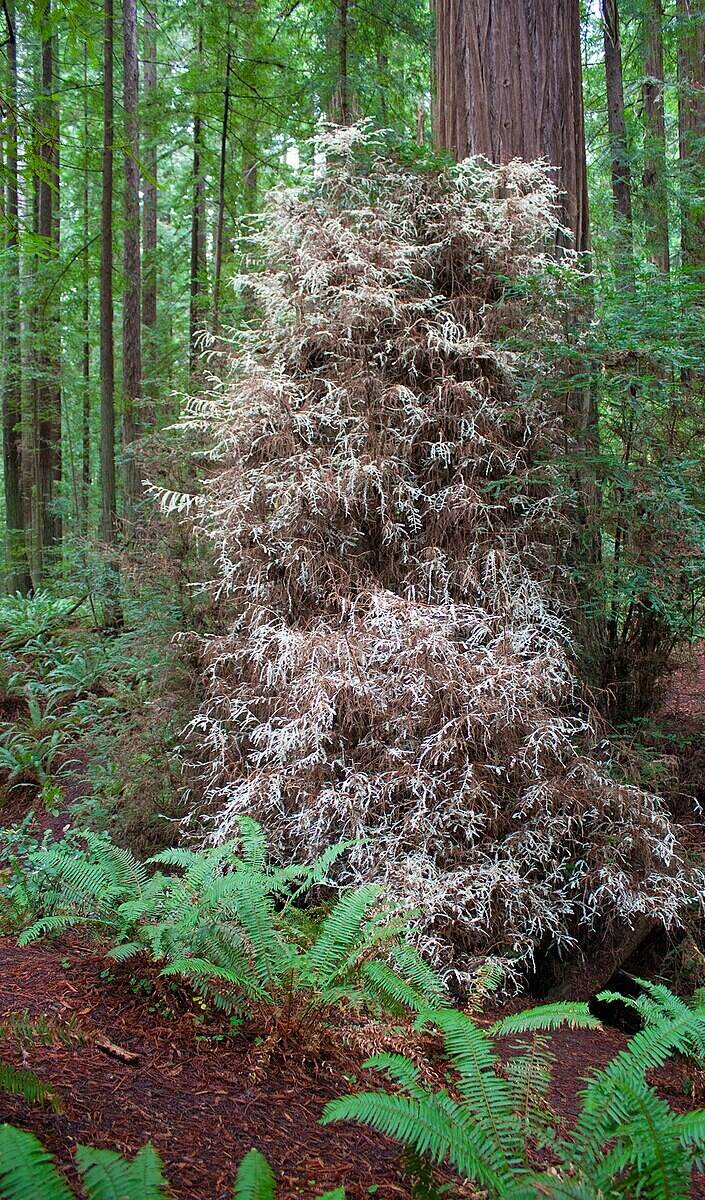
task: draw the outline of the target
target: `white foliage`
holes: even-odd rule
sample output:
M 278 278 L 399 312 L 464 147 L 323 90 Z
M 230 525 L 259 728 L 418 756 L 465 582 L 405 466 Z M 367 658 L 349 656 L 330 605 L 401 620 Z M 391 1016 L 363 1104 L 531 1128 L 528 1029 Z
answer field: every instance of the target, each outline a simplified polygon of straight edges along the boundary
M 195 821 L 216 841 L 229 837 L 243 811 L 264 823 L 281 858 L 314 856 L 334 840 L 357 839 L 347 861 L 346 879 L 382 881 L 405 907 L 419 909 L 424 943 L 437 965 L 468 979 L 480 955 L 496 954 L 518 969 L 547 941 L 569 950 L 580 928 L 648 914 L 674 922 L 696 886 L 659 799 L 614 780 L 604 755 L 595 751 L 590 714 L 570 665 L 570 635 L 559 602 L 566 505 L 550 460 L 564 438 L 542 349 L 560 336 L 561 282 L 544 257 L 555 231 L 555 186 L 542 164 L 469 162 L 445 173 L 413 172 L 377 156 L 361 172 L 356 152 L 375 144 L 363 126 L 334 130 L 322 147 L 327 169 L 312 194 L 287 190 L 273 195 L 255 245 L 264 269 L 245 283 L 263 314 L 260 331 L 245 331 L 229 387 L 189 406 L 184 420 L 211 437 L 215 468 L 192 520 L 213 543 L 218 573 L 217 592 L 230 603 L 231 626 L 202 644 L 205 699 L 190 732 L 207 798 Z M 502 344 L 520 331 L 533 350 L 523 357 Z M 190 506 L 168 497 L 161 502 L 181 512 Z

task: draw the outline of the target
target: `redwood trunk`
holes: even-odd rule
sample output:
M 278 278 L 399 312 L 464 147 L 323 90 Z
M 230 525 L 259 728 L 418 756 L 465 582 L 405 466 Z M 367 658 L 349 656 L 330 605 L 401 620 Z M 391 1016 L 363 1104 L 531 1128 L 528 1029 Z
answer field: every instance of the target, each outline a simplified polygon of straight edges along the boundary
M 42 567 L 46 567 L 48 558 L 61 540 L 61 519 L 58 507 L 61 472 L 61 400 L 58 343 L 59 328 L 55 316 L 55 267 L 58 254 L 58 126 L 54 92 L 54 40 L 51 29 L 51 6 L 49 1 L 38 8 L 41 67 L 40 149 L 41 168 L 38 183 L 38 231 L 42 257 L 36 329 L 39 345 L 36 357 L 37 367 L 36 405 L 37 421 L 37 448 L 38 534 Z
M 8 591 L 26 594 L 32 588 L 27 554 L 22 462 L 22 398 L 19 227 L 18 140 L 17 108 L 18 96 L 16 27 L 13 0 L 6 0 L 5 11 L 7 26 L 8 85 L 7 140 L 7 192 L 4 217 L 6 226 L 5 331 L 2 419 L 3 423 L 3 454 L 8 574 Z
M 144 144 L 143 156 L 145 171 L 143 186 L 143 279 L 142 316 L 145 338 L 145 363 L 146 387 L 151 403 L 146 416 L 150 424 L 154 424 L 157 389 L 158 359 L 156 338 L 157 300 L 157 120 L 156 101 L 157 67 L 156 16 L 153 8 L 147 8 L 144 19 L 144 93 L 147 133 Z
M 114 133 L 113 58 L 114 46 L 114 15 L 113 0 L 105 0 L 104 17 L 103 137 L 102 164 L 100 296 L 101 452 L 101 494 L 102 512 L 101 529 L 104 542 L 110 546 L 115 542 L 117 533 L 116 509 L 114 378 L 113 297 L 113 216 L 112 212 Z
M 669 242 L 668 197 L 666 173 L 663 48 L 662 39 L 662 0 L 646 0 L 643 22 L 644 75 L 643 96 L 645 149 L 643 179 L 643 204 L 647 254 L 660 271 L 668 273 L 670 265 Z
M 433 0 L 437 20 L 436 43 L 436 142 L 461 160 L 470 155 L 482 155 L 495 162 L 507 162 L 516 157 L 533 160 L 544 157 L 557 171 L 557 182 L 563 194 L 559 220 L 572 234 L 572 245 L 579 251 L 588 250 L 589 238 L 586 162 L 584 145 L 578 0 Z M 565 244 L 565 237 L 557 231 L 557 245 Z
M 198 93 L 195 100 L 193 124 L 193 192 L 191 226 L 189 328 L 189 373 L 191 377 L 195 376 L 198 360 L 198 333 L 202 324 L 203 311 L 202 302 L 203 277 L 205 270 L 205 193 L 202 172 L 202 123 L 200 103 Z M 202 5 L 199 1 L 196 46 L 196 60 L 198 77 L 200 80 L 203 61 L 203 24 Z
M 213 298 L 213 333 L 218 334 L 220 327 L 220 306 L 224 241 L 226 160 L 228 144 L 232 50 L 230 39 L 230 26 L 228 26 L 228 36 L 223 101 L 223 111 L 221 133 L 217 219 L 215 235 L 214 289 Z
M 124 213 L 123 268 L 124 273 L 122 367 L 123 411 L 123 437 L 125 449 L 124 483 L 125 503 L 127 511 L 138 496 L 139 485 L 134 443 L 136 439 L 138 427 L 137 405 L 141 390 L 142 373 L 141 350 L 141 275 L 140 232 L 138 101 L 138 61 L 136 0 L 124 0 L 123 7 L 125 148 L 124 163 Z
M 693 0 L 678 0 L 679 29 L 678 50 L 679 102 L 678 106 L 679 128 L 679 149 L 682 193 L 681 208 L 681 253 L 683 266 L 690 271 L 702 271 L 705 267 L 705 202 L 702 198 L 703 181 L 705 177 L 705 14 L 701 4 L 696 5 Z
M 629 291 L 634 291 L 633 228 L 633 217 L 631 175 L 626 128 L 619 14 L 617 0 L 602 0 L 603 28 L 609 135 L 611 155 L 611 171 L 614 218 L 618 243 L 617 266 L 617 283 Z

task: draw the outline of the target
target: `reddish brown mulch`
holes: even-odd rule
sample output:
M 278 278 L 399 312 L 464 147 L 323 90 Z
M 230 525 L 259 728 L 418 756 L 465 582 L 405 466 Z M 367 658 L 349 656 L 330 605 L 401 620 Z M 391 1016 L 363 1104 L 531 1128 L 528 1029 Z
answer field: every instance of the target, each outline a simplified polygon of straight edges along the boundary
M 262 1070 L 256 1046 L 243 1035 L 220 1042 L 202 1040 L 190 1015 L 164 1016 L 156 999 L 132 991 L 126 978 L 105 978 L 106 960 L 72 934 L 61 941 L 20 949 L 13 938 L 0 938 L 0 1025 L 13 1015 L 45 1019 L 55 1036 L 27 1038 L 23 1048 L 13 1035 L 4 1037 L 3 1057 L 32 1069 L 59 1092 L 64 1107 L 61 1115 L 0 1094 L 0 1118 L 36 1132 L 71 1175 L 72 1151 L 79 1142 L 117 1149 L 131 1155 L 150 1139 L 164 1159 L 175 1196 L 183 1200 L 223 1200 L 230 1197 L 237 1164 L 251 1146 L 257 1146 L 269 1159 L 279 1183 L 279 1200 L 306 1200 L 331 1187 L 345 1185 L 348 1200 L 362 1200 L 372 1193 L 381 1200 L 409 1200 L 397 1146 L 357 1126 L 321 1127 L 318 1122 L 326 1100 L 358 1087 L 366 1076 L 344 1052 L 332 1060 L 316 1053 L 306 1057 L 272 1058 Z M 591 1069 L 603 1066 L 626 1044 L 625 1034 L 607 1028 L 601 1032 L 561 1030 L 552 1037 L 557 1059 L 551 1101 L 569 1125 L 577 1114 L 580 1083 Z M 680 1112 L 705 1103 L 702 1085 L 688 1064 L 671 1063 L 653 1078 L 663 1096 Z M 136 1063 L 124 1063 L 98 1047 L 99 1036 L 140 1057 Z M 705 1186 L 698 1178 L 690 1195 L 705 1200 Z
M 242 1156 L 254 1145 L 266 1155 L 277 1176 L 280 1200 L 300 1200 L 344 1183 L 350 1200 L 361 1200 L 375 1184 L 379 1198 L 408 1197 L 401 1178 L 399 1148 L 362 1128 L 341 1125 L 329 1130 L 317 1124 L 326 1101 L 352 1088 L 341 1067 L 321 1061 L 269 1061 L 265 1071 L 256 1072 L 257 1050 L 242 1037 L 220 1042 L 197 1041 L 197 1030 L 188 1014 L 171 1019 L 151 1010 L 149 1002 L 120 983 L 100 978 L 106 962 L 71 939 L 22 950 L 11 938 L 0 939 L 0 1023 L 13 1013 L 46 1018 L 71 1044 L 57 1038 L 52 1045 L 31 1044 L 23 1051 L 7 1038 L 2 1053 L 14 1063 L 29 1067 L 59 1092 L 64 1111 L 57 1116 L 45 1108 L 30 1108 L 21 1100 L 0 1095 L 0 1118 L 36 1132 L 66 1168 L 70 1166 L 72 1149 L 81 1142 L 133 1153 L 150 1139 L 164 1159 L 175 1196 L 187 1200 L 220 1200 L 231 1196 L 235 1170 Z M 98 1048 L 94 1040 L 96 1033 L 140 1057 L 136 1064 L 124 1064 Z

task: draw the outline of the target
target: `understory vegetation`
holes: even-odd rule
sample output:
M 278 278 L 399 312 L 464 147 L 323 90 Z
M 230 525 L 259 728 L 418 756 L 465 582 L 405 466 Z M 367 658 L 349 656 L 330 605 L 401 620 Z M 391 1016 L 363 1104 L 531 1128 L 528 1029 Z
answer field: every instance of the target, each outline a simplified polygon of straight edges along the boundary
M 705 9 L 691 0 L 497 0 L 244 0 L 239 4 L 4 0 L 0 46 L 0 405 L 5 584 L 0 600 L 0 1200 L 695 1200 L 705 1194 L 705 205 Z

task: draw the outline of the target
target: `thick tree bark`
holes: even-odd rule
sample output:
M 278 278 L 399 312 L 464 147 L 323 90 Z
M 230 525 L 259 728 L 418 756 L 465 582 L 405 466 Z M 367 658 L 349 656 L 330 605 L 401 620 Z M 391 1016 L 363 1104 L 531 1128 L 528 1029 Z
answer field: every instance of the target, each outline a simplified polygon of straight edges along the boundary
M 156 96 L 157 72 L 156 17 L 153 5 L 144 12 L 144 69 L 143 73 L 146 128 L 143 154 L 144 170 L 143 193 L 143 274 L 142 317 L 145 339 L 145 361 L 146 389 L 150 402 L 149 410 L 145 412 L 145 418 L 150 425 L 154 423 L 157 388 L 158 360 L 156 334 L 157 308 L 157 128 Z
M 38 233 L 42 244 L 36 335 L 38 339 L 36 400 L 37 422 L 37 445 L 38 537 L 42 566 L 46 567 L 48 558 L 61 540 L 61 517 L 58 510 L 59 490 L 62 470 L 61 451 L 61 390 L 60 386 L 59 327 L 56 319 L 55 268 L 59 247 L 58 202 L 58 122 L 54 91 L 54 39 L 51 28 L 51 2 L 37 4 L 41 65 L 40 145 L 39 153 L 41 165 L 38 184 Z
M 645 148 L 643 178 L 643 205 L 647 253 L 654 265 L 666 275 L 670 267 L 668 201 L 666 162 L 663 50 L 662 35 L 662 0 L 645 0 L 643 23 L 643 53 L 644 65 L 643 100 Z
M 705 269 L 705 202 L 702 198 L 703 181 L 705 177 L 705 10 L 694 0 L 678 0 L 678 83 L 679 152 L 681 171 L 681 252 L 682 264 L 687 270 L 701 272 Z
M 114 119 L 113 70 L 114 36 L 114 15 L 113 0 L 105 0 L 104 14 L 103 117 L 100 283 L 100 364 L 101 386 L 101 502 L 102 510 L 101 529 L 103 541 L 109 546 L 115 543 L 117 535 L 115 449 L 113 298 L 113 215 L 112 210 L 113 188 Z
M 228 145 L 230 103 L 231 97 L 231 74 L 232 52 L 229 21 L 228 28 L 221 134 L 217 216 L 215 235 L 213 310 L 212 326 L 214 334 L 218 334 L 220 327 L 220 307 L 224 242 L 226 160 Z
M 531 160 L 544 157 L 557 171 L 557 182 L 563 194 L 560 215 L 561 224 L 570 231 L 574 248 L 582 253 L 589 247 L 589 232 L 581 76 L 579 8 L 577 0 L 433 0 L 436 14 L 436 142 L 461 160 L 470 155 L 482 155 L 495 162 L 506 162 L 516 157 Z M 557 245 L 563 245 L 565 238 L 557 232 Z
M 189 374 L 192 379 L 196 372 L 198 360 L 198 349 L 197 340 L 203 317 L 202 295 L 205 266 L 205 192 L 202 171 L 202 122 L 200 102 L 197 92 L 194 106 L 193 129 L 193 193 L 191 223 L 190 282 L 189 330 Z M 196 58 L 197 76 L 200 80 L 203 61 L 203 19 L 202 4 L 199 0 L 196 42 Z
M 32 587 L 27 553 L 22 464 L 22 388 L 19 223 L 18 134 L 17 112 L 18 90 L 16 24 L 13 0 L 5 0 L 6 36 L 8 67 L 8 109 L 6 121 L 7 151 L 7 190 L 4 213 L 6 230 L 5 329 L 2 417 L 3 425 L 3 452 L 6 523 L 6 545 L 8 569 L 7 587 L 10 592 L 28 593 Z
M 124 277 L 123 310 L 122 371 L 125 508 L 128 512 L 140 492 L 134 443 L 138 432 L 137 406 L 141 391 L 142 377 L 141 338 L 141 274 L 140 229 L 138 97 L 139 87 L 137 19 L 136 0 L 123 0 L 124 86 L 123 91 L 125 118 L 123 269 Z
M 634 274 L 633 217 L 631 174 L 626 128 L 618 0 L 602 0 L 602 8 L 608 119 L 611 156 L 611 171 L 614 217 L 618 247 L 616 277 L 619 285 L 633 293 L 635 282 Z

